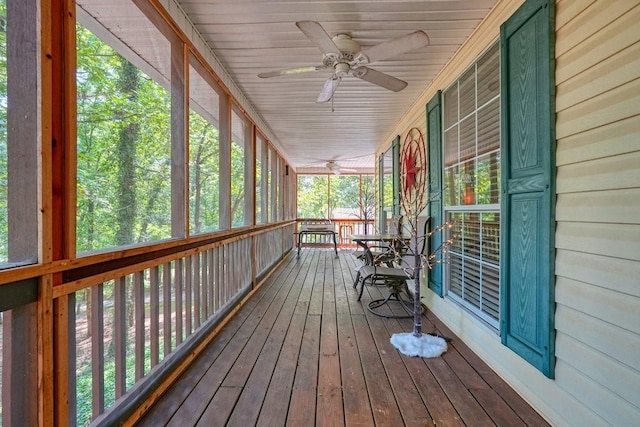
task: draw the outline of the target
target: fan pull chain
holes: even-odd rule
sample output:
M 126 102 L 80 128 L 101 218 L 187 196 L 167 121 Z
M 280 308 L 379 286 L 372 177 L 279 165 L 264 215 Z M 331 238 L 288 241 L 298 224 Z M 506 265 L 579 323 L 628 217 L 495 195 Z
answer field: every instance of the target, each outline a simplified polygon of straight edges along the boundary
M 331 111 L 333 114 L 334 110 L 334 96 L 332 96 L 331 99 Z

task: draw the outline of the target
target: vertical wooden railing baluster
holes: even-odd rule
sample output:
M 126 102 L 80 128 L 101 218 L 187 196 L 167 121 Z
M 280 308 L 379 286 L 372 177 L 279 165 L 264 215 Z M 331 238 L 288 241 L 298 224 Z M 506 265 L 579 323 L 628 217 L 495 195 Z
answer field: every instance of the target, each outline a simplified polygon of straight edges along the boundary
M 193 264 L 191 255 L 185 258 L 184 290 L 185 298 L 184 302 L 185 310 L 185 336 L 187 337 L 191 335 L 192 331 L 192 314 L 193 310 L 192 301 L 192 284 Z
M 183 339 L 183 320 L 184 316 L 183 307 L 183 288 L 184 258 L 180 258 L 175 261 L 174 279 L 175 287 L 175 307 L 176 329 L 176 346 L 182 343 Z
M 216 313 L 215 306 L 215 259 L 214 254 L 217 248 L 212 248 L 207 251 L 208 257 L 209 272 L 208 283 L 208 311 L 210 314 L 210 316 Z
M 88 327 L 91 332 L 91 360 L 92 382 L 92 418 L 94 419 L 104 411 L 104 301 L 103 284 L 100 284 L 90 289 L 91 301 L 91 323 Z
M 227 282 L 229 283 L 228 292 L 225 299 L 225 305 L 235 293 L 237 277 L 234 273 L 235 273 L 236 267 L 235 258 L 236 246 L 233 242 L 229 246 L 229 255 L 227 263 L 228 267 L 227 273 Z
M 201 312 L 202 320 L 205 321 L 207 320 L 209 316 L 207 302 L 208 304 L 208 254 L 208 250 L 204 250 L 204 251 L 200 253 L 201 259 L 201 278 L 200 282 L 201 292 Z
M 152 368 L 159 363 L 159 348 L 160 324 L 159 320 L 160 316 L 159 309 L 160 302 L 159 289 L 159 283 L 160 279 L 159 272 L 159 266 L 155 266 L 150 269 L 150 309 L 149 307 L 150 315 L 150 365 Z
M 221 259 L 222 278 L 221 285 L 221 295 L 220 306 L 222 307 L 226 303 L 227 297 L 227 290 L 229 285 L 228 276 L 229 276 L 228 271 L 229 249 L 229 245 L 223 245 L 222 247 L 223 251 Z
M 217 313 L 220 307 L 221 293 L 221 278 L 220 274 L 221 270 L 220 265 L 220 258 L 221 246 L 216 246 L 214 254 L 214 279 L 213 283 L 214 303 L 214 311 Z
M 234 244 L 234 252 L 232 262 L 234 269 L 233 277 L 235 277 L 235 286 L 233 296 L 235 296 L 239 290 L 243 287 L 245 278 L 246 264 L 243 266 L 239 256 L 242 245 L 240 241 L 236 241 Z
M 164 263 L 163 268 L 162 280 L 163 286 L 163 335 L 164 339 L 163 352 L 164 358 L 171 352 L 172 328 L 172 303 L 171 280 L 171 263 Z
M 117 399 L 126 393 L 126 350 L 127 328 L 126 291 L 126 277 L 120 277 L 115 279 L 114 290 L 114 331 L 115 375 L 115 398 Z
M 78 409 L 78 404 L 76 388 L 77 386 L 76 374 L 77 368 L 77 351 L 78 345 L 76 335 L 77 321 L 76 310 L 76 293 L 72 293 L 68 296 L 66 305 L 68 320 L 67 327 L 69 332 L 68 335 L 68 363 L 67 382 L 69 386 L 68 403 L 68 418 L 70 425 L 75 425 L 77 421 Z
M 144 286 L 144 271 L 139 271 L 134 274 L 134 311 L 135 341 L 134 347 L 135 361 L 135 378 L 136 382 L 144 376 L 145 333 Z
M 201 290 L 200 269 L 201 271 L 200 253 L 196 253 L 196 254 L 192 256 L 192 270 L 190 274 L 192 278 L 193 309 L 193 329 L 196 330 L 200 326 L 201 320 L 201 309 L 200 305 L 201 295 Z

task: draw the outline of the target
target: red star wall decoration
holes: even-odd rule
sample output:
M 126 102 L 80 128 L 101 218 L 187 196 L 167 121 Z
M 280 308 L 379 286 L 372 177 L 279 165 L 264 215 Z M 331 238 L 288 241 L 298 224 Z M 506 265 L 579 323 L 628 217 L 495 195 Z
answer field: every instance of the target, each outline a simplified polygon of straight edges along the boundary
M 405 213 L 411 215 L 415 213 L 417 214 L 424 208 L 425 200 L 427 172 L 425 142 L 421 131 L 417 128 L 412 128 L 406 135 L 402 148 L 400 161 L 402 185 L 401 200 Z

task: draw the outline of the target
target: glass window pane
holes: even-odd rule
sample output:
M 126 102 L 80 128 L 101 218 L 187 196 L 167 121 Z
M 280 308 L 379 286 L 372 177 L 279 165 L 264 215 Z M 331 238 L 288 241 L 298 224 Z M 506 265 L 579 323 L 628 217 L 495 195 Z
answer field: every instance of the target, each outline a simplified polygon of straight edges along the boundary
M 443 182 L 444 200 L 445 206 L 457 206 L 462 204 L 461 201 L 460 191 L 461 185 L 461 175 L 459 171 L 460 169 L 459 165 L 455 165 L 455 166 L 445 169 L 444 174 L 444 184 Z
M 495 264 L 496 266 L 499 265 L 500 229 L 500 215 L 496 212 L 486 212 L 481 214 L 482 224 L 482 257 L 484 261 Z
M 476 205 L 475 184 L 476 178 L 475 165 L 475 161 L 471 160 L 462 164 L 460 169 L 461 173 L 460 181 L 461 185 L 461 205 Z
M 189 196 L 190 234 L 197 234 L 219 230 L 219 135 L 218 131 L 219 119 L 219 97 L 217 93 L 192 65 L 189 69 L 189 184 Z
M 499 49 L 498 44 L 494 44 L 480 59 L 477 64 L 478 72 L 478 78 L 477 103 L 479 108 L 491 100 L 495 98 L 500 94 Z
M 169 42 L 133 3 L 119 11 L 127 16 L 127 26 L 122 25 L 121 19 L 103 9 L 111 6 L 78 1 L 77 55 L 77 251 L 81 252 L 171 238 L 171 126 L 170 69 L 171 47 Z M 145 30 L 135 32 L 135 36 L 124 27 Z
M 500 108 L 499 99 L 496 99 L 478 111 L 478 156 L 495 150 L 499 150 L 500 146 Z
M 475 138 L 476 132 L 476 128 L 475 111 L 474 113 L 462 120 L 460 124 L 460 146 L 459 161 L 465 161 L 473 158 L 476 154 L 476 142 Z
M 495 204 L 499 203 L 500 189 L 500 167 L 498 153 L 495 152 L 487 156 L 482 157 L 477 160 L 476 183 L 477 187 L 476 191 L 477 197 L 477 204 Z
M 455 164 L 459 161 L 458 132 L 458 126 L 457 124 L 444 132 L 444 163 L 445 167 L 451 166 Z
M 475 67 L 471 67 L 460 79 L 460 95 L 459 93 L 460 104 L 459 119 L 464 118 L 476 109 L 475 80 Z
M 443 96 L 444 98 L 444 129 L 448 129 L 452 124 L 458 122 L 458 86 L 457 81 L 453 86 L 446 91 Z

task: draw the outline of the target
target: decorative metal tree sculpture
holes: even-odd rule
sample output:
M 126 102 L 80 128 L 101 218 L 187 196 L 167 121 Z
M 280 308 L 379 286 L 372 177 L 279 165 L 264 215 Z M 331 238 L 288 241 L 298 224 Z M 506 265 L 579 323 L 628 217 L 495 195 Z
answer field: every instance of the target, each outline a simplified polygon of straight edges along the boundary
M 426 159 L 425 141 L 421 132 L 418 128 L 412 128 L 406 135 L 403 145 L 400 158 L 401 188 L 401 203 L 408 221 L 411 234 L 410 249 L 414 256 L 414 264 L 411 270 L 414 283 L 414 300 L 413 311 L 414 325 L 412 334 L 394 334 L 391 338 L 391 343 L 404 354 L 412 356 L 433 357 L 438 356 L 447 349 L 446 342 L 443 338 L 422 334 L 422 308 L 420 292 L 420 278 L 423 266 L 423 255 L 419 249 L 419 240 L 428 239 L 434 231 L 428 232 L 423 236 L 418 236 L 418 216 L 430 204 L 426 189 L 428 178 L 428 169 Z M 437 248 L 435 252 L 426 255 L 431 260 L 437 256 L 437 252 L 446 248 Z
M 422 310 L 420 298 L 420 276 L 422 268 L 422 257 L 418 249 L 419 243 L 417 226 L 419 214 L 426 208 L 426 194 L 427 172 L 425 141 L 419 129 L 413 127 L 406 135 L 402 149 L 400 159 L 401 189 L 401 203 L 408 221 L 411 234 L 411 246 L 414 255 L 413 278 L 415 287 L 414 292 L 414 328 L 413 332 L 415 336 L 421 336 L 421 320 Z

